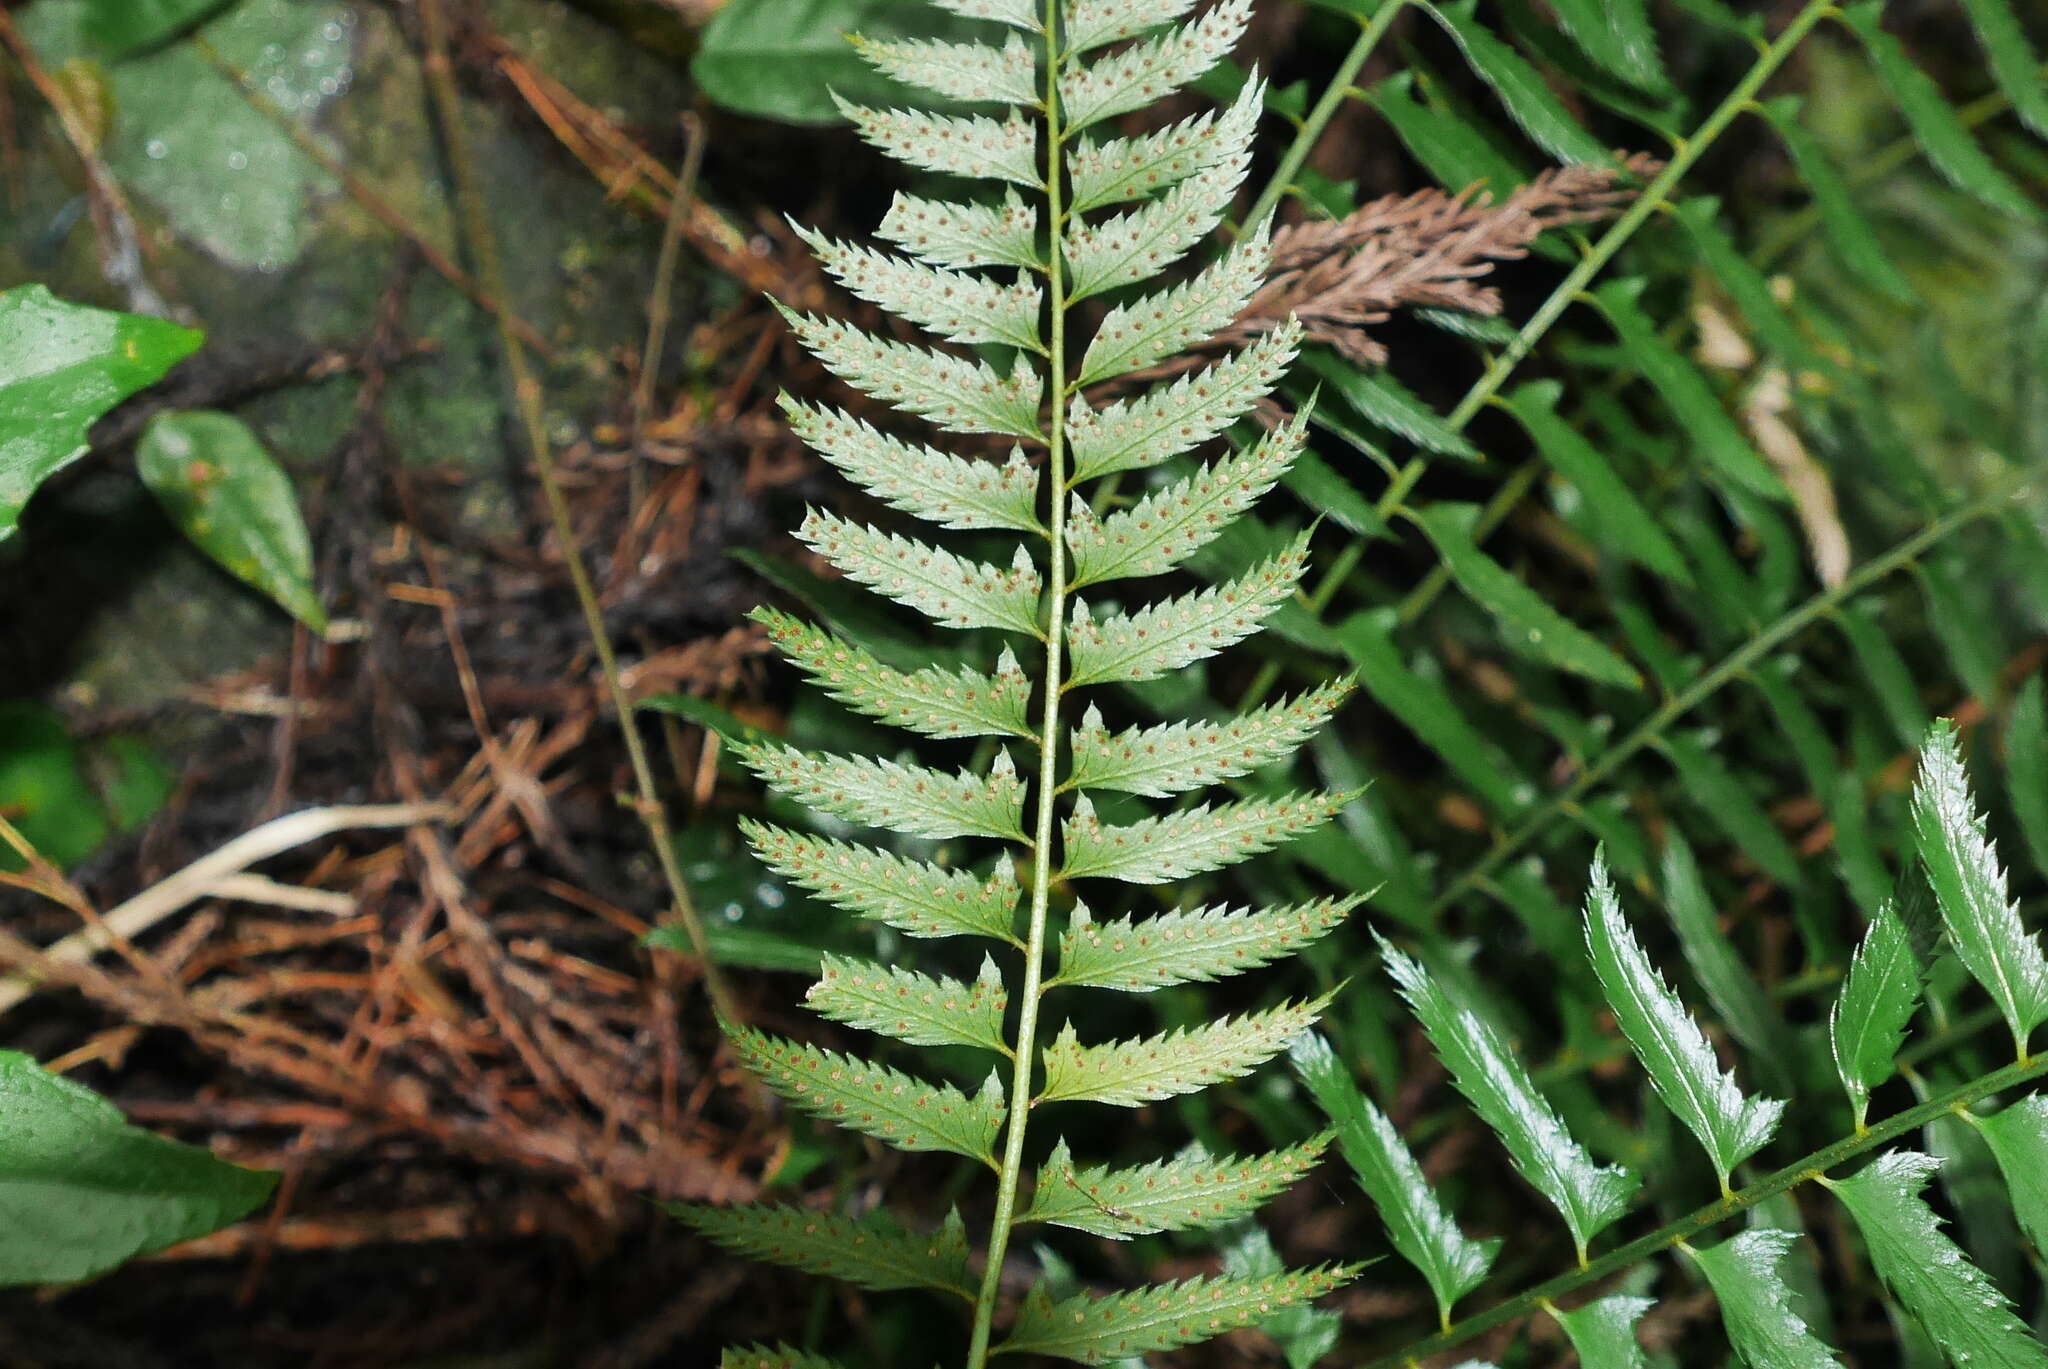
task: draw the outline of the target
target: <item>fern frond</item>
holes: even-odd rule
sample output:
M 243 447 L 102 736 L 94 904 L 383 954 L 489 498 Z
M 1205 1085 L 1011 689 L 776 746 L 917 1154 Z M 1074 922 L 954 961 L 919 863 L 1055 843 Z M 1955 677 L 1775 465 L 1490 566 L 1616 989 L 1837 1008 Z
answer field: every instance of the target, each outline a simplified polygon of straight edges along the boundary
M 992 676 L 963 668 L 951 670 L 936 666 L 906 673 L 888 666 L 863 649 L 773 609 L 763 607 L 748 615 L 765 629 L 768 639 L 835 699 L 864 714 L 896 726 L 933 737 L 971 737 L 989 735 L 1032 736 L 1026 712 L 1032 685 L 1012 653 L 1004 651 Z
M 1850 1099 L 1859 1129 L 1863 1126 L 1871 1090 L 1892 1076 L 1905 1030 L 1919 1003 L 1922 969 L 1912 948 L 1907 929 L 1888 903 L 1872 922 L 1854 956 L 1830 1014 L 1830 1041 L 1837 1070 Z
M 1043 529 L 1036 510 L 1038 476 L 1016 447 L 1005 463 L 967 459 L 891 437 L 839 411 L 785 400 L 783 407 L 791 431 L 849 477 L 892 505 L 950 530 L 1009 529 L 1034 533 Z
M 1257 910 L 1208 907 L 1138 919 L 1125 918 L 1097 924 L 1082 905 L 1075 908 L 1061 936 L 1058 975 L 1049 983 L 1143 992 L 1182 983 L 1207 982 L 1262 966 L 1315 942 L 1342 923 L 1363 895 Z
M 722 1353 L 719 1369 L 842 1369 L 837 1361 L 784 1346 L 757 1346 L 729 1348 Z
M 1012 35 L 1000 49 L 986 44 L 931 41 L 878 42 L 848 35 L 857 52 L 878 70 L 895 81 L 949 100 L 972 103 L 1034 104 L 1037 100 L 1035 54 L 1020 35 Z
M 1322 1266 L 1256 1278 L 1202 1277 L 1106 1297 L 1085 1294 L 1056 1303 L 1040 1286 L 1028 1294 L 1010 1334 L 999 1348 L 1003 1353 L 1036 1353 L 1092 1365 L 1198 1342 L 1256 1322 L 1278 1310 L 1304 1304 L 1352 1280 L 1360 1266 Z
M 1071 212 L 1080 213 L 1164 191 L 1198 174 L 1236 160 L 1249 145 L 1266 92 L 1263 80 L 1248 80 L 1232 104 L 1222 111 L 1205 113 L 1148 134 L 1084 144 L 1076 148 L 1067 162 L 1072 184 Z
M 1069 785 L 1079 789 L 1113 790 L 1162 799 L 1251 772 L 1287 756 L 1317 731 L 1350 695 L 1353 686 L 1348 678 L 1332 681 L 1293 699 L 1271 704 L 1239 717 L 1212 723 L 1174 723 L 1109 732 L 1093 707 L 1072 733 Z
M 984 957 L 980 974 L 972 984 L 944 976 L 936 976 L 829 953 L 823 956 L 819 978 L 807 994 L 806 1002 L 824 1017 L 915 1045 L 970 1045 L 1006 1053 L 1003 1026 L 1009 997 L 992 958 Z
M 848 576 L 927 616 L 942 626 L 960 629 L 992 627 L 1038 636 L 1037 608 L 1043 578 L 1020 546 L 1010 568 L 1002 569 L 965 559 L 943 549 L 894 534 L 887 534 L 822 511 L 812 510 L 797 535 Z
M 834 96 L 838 111 L 875 147 L 897 160 L 921 170 L 971 178 L 994 179 L 1033 189 L 1042 185 L 1036 125 L 1018 112 L 1001 121 L 983 116 L 947 116 L 902 109 L 880 110 L 855 105 Z
M 1652 1304 L 1650 1299 L 1627 1295 L 1610 1295 L 1568 1311 L 1551 1311 L 1579 1356 L 1582 1369 L 1648 1369 L 1648 1361 L 1636 1337 L 1636 1325 Z
M 1002 23 L 1035 34 L 1043 33 L 1042 10 L 1035 0 L 932 0 L 940 8 L 964 17 Z
M 1094 1167 L 1076 1170 L 1067 1144 L 1061 1140 L 1036 1177 L 1031 1205 L 1022 1220 L 1059 1225 L 1116 1240 L 1169 1231 L 1213 1229 L 1252 1212 L 1277 1193 L 1293 1185 L 1313 1168 L 1331 1137 L 1327 1131 L 1298 1146 L 1243 1158 L 1217 1159 L 1196 1147 L 1173 1158 L 1133 1168 Z
M 810 247 L 821 265 L 853 294 L 955 344 L 1000 344 L 1040 352 L 1039 317 L 1042 299 L 1038 284 L 1027 277 L 1006 284 L 977 275 L 929 265 L 839 241 L 792 223 L 792 228 Z
M 726 1024 L 726 1033 L 743 1065 L 793 1105 L 817 1117 L 879 1139 L 905 1151 L 946 1151 L 994 1165 L 994 1145 L 1003 1121 L 1004 1101 L 1000 1084 L 993 1072 L 973 1098 L 948 1085 L 931 1085 L 904 1074 L 845 1055 L 772 1036 L 749 1027 Z
M 939 266 L 961 268 L 1000 266 L 1036 269 L 1044 265 L 1038 242 L 1038 209 L 1025 203 L 1011 190 L 998 205 L 963 205 L 930 200 L 898 192 L 877 230 L 877 235 L 915 257 Z
M 1243 310 L 1263 278 L 1269 257 L 1268 228 L 1263 224 L 1246 234 L 1215 264 L 1187 282 L 1147 298 L 1115 306 L 1105 316 L 1083 356 L 1077 384 L 1085 385 L 1131 372 L 1175 354 L 1218 333 Z
M 1181 18 L 1193 8 L 1198 0 L 1068 0 L 1065 9 L 1067 50 L 1068 54 L 1081 54 L 1111 43 L 1130 38 Z
M 794 1207 L 763 1204 L 729 1207 L 670 1203 L 670 1214 L 736 1253 L 880 1291 L 923 1287 L 972 1299 L 966 1230 L 956 1211 L 935 1232 L 908 1233 L 883 1212 L 855 1218 Z
M 1201 76 L 1216 64 L 1239 42 L 1250 17 L 1252 0 L 1223 0 L 1190 24 L 1097 60 L 1091 66 L 1071 65 L 1059 74 L 1058 90 L 1067 128 L 1076 132 L 1102 120 L 1149 105 Z
M 1154 200 L 1134 210 L 1090 222 L 1072 221 L 1063 238 L 1062 255 L 1070 274 L 1071 298 L 1080 299 L 1151 278 L 1178 260 L 1212 232 L 1220 222 L 1250 157 L 1249 126 L 1220 125 L 1214 164 L 1176 184 Z
M 918 937 L 935 938 L 970 935 L 1010 941 L 1021 889 L 1009 855 L 1000 856 L 993 872 L 985 881 L 964 870 L 950 869 L 857 845 L 800 834 L 742 818 L 741 829 L 766 865 L 838 907 Z
M 1198 806 L 1124 825 L 1103 824 L 1086 795 L 1080 797 L 1062 827 L 1065 878 L 1109 878 L 1131 883 L 1158 884 L 1220 869 L 1280 845 L 1318 827 L 1342 810 L 1357 794 L 1298 793 L 1283 798 Z
M 1073 483 L 1119 472 L 1145 468 L 1185 453 L 1221 434 L 1271 392 L 1296 355 L 1301 336 L 1301 325 L 1290 320 L 1234 355 L 1192 375 L 1158 386 L 1135 398 L 1093 408 L 1077 396 L 1068 416 L 1068 434 L 1074 466 Z
M 799 803 L 860 824 L 936 840 L 968 835 L 1021 839 L 1024 786 L 1006 752 L 999 752 L 989 775 L 939 772 L 924 767 L 857 756 L 818 756 L 779 743 L 757 742 L 734 746 L 739 758 L 766 782 Z
M 1088 1046 L 1081 1044 L 1070 1023 L 1043 1052 L 1044 1082 L 1038 1101 L 1089 1101 L 1129 1107 L 1201 1090 L 1211 1085 L 1246 1074 L 1284 1049 L 1288 1041 L 1315 1022 L 1331 995 L 1161 1035 Z
M 1769 1228 L 1749 1229 L 1709 1249 L 1684 1248 L 1705 1275 L 1719 1303 L 1731 1343 L 1748 1369 L 1839 1369 L 1839 1361 L 1793 1308 L 1792 1291 L 1781 1270 L 1796 1239 L 1791 1232 Z
M 800 314 L 781 308 L 794 334 L 828 369 L 856 390 L 957 433 L 994 433 L 1037 440 L 1042 383 L 1036 371 L 1021 357 L 1007 379 L 987 364 L 909 344 L 874 338 L 841 321 Z

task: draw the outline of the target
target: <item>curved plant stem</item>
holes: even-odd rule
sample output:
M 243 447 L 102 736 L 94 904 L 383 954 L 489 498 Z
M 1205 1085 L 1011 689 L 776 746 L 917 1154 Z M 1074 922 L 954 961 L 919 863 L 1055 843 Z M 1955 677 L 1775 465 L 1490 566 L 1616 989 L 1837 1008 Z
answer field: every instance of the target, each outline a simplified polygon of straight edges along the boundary
M 1033 1088 L 1039 1006 L 1044 990 L 1044 957 L 1049 918 L 1063 682 L 1063 651 L 1068 569 L 1064 542 L 1067 472 L 1064 423 L 1069 391 L 1065 345 L 1066 285 L 1061 246 L 1065 217 L 1062 129 L 1057 82 L 1060 67 L 1059 0 L 1045 0 L 1045 57 L 1046 185 L 1048 200 L 1048 383 L 1050 404 L 1044 484 L 1048 492 L 1047 527 L 1048 561 L 1038 780 L 1035 796 L 1031 892 L 1009 1102 L 995 1207 L 988 1236 L 983 1277 L 977 1296 L 966 1369 L 985 1369 L 1005 1256 L 1014 1223 Z
M 1401 1369 L 1528 1314 L 1544 1301 L 1557 1299 L 1622 1271 L 1806 1181 L 1823 1177 L 1826 1171 L 1862 1155 L 1906 1133 L 1986 1097 L 2048 1074 L 2048 1054 L 2020 1061 L 1983 1076 L 1873 1126 L 1861 1135 L 1842 1138 L 1750 1185 L 1591 1261 L 1582 1268 L 1535 1286 L 1394 1353 L 1369 1363 L 1365 1369 Z
M 494 313 L 516 403 L 553 526 L 618 721 L 636 783 L 636 810 L 647 830 L 668 887 L 674 914 L 684 929 L 697 960 L 708 997 L 720 1018 L 738 1022 L 737 1005 L 712 955 L 682 871 L 646 747 L 636 725 L 632 701 L 625 688 L 600 601 L 559 480 L 545 426 L 540 383 L 530 367 L 522 341 L 504 311 Z M 482 188 L 465 153 L 457 92 L 449 59 L 446 17 L 440 0 L 421 0 L 420 11 L 426 46 L 426 69 L 455 181 L 461 220 L 485 290 L 492 299 L 505 300 L 505 279 Z
M 1781 616 L 1674 695 L 1491 848 L 1484 857 L 1460 874 L 1430 906 L 1429 916 L 1436 916 L 1475 888 L 1486 885 L 1493 873 L 1635 754 L 1658 740 L 1671 725 L 1729 682 L 1747 672 L 1778 646 L 1870 585 L 1918 559 L 1927 550 L 1963 526 L 2002 507 L 2025 481 L 2007 484 L 1940 517 L 1887 552 L 1865 562 L 1839 584 L 1812 597 Z
M 1322 97 L 1308 115 L 1256 203 L 1243 222 L 1257 225 L 1276 209 L 1320 137 L 1352 91 L 1353 84 L 1361 69 L 1408 0 L 1383 0 L 1371 19 L 1363 24 L 1360 35 L 1339 65 Z

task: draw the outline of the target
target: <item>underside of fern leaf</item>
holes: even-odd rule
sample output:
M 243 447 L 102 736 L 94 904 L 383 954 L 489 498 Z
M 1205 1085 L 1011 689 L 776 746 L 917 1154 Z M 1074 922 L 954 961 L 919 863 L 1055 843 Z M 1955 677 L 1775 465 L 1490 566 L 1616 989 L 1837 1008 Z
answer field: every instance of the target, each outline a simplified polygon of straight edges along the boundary
M 798 1108 L 902 1149 L 950 1152 L 990 1166 L 996 1185 L 975 1240 L 962 1226 L 787 1207 L 684 1210 L 685 1220 L 736 1251 L 880 1289 L 922 1287 L 961 1294 L 971 1304 L 965 1365 L 1017 1350 L 1095 1363 L 1203 1340 L 1317 1298 L 1349 1279 L 1350 1267 L 1194 1279 L 1118 1294 L 1057 1295 L 1042 1282 L 1013 1307 L 998 1297 L 1015 1230 L 1036 1223 L 1117 1239 L 1238 1221 L 1308 1170 L 1328 1138 L 1272 1153 L 1216 1158 L 1199 1150 L 1126 1168 L 1083 1163 L 1039 1121 L 1063 1101 L 1132 1108 L 1248 1074 L 1313 1024 L 1327 996 L 1150 1036 L 1098 1041 L 1050 1018 L 1076 990 L 1135 993 L 1238 974 L 1297 951 L 1339 926 L 1355 898 L 1119 915 L 1128 891 L 1223 869 L 1319 827 L 1352 797 L 1318 792 L 1130 812 L 1131 805 L 1193 793 L 1287 759 L 1344 701 L 1348 680 L 1230 718 L 1114 728 L 1088 687 L 1157 679 L 1248 638 L 1291 595 L 1307 561 L 1307 535 L 1208 589 L 1150 585 L 1227 532 L 1297 461 L 1307 437 L 1305 414 L 1240 451 L 1204 451 L 1277 388 L 1302 332 L 1280 316 L 1201 372 L 1147 388 L 1144 375 L 1208 344 L 1249 306 L 1271 262 L 1266 225 L 1252 223 L 1206 265 L 1180 266 L 1222 221 L 1245 176 L 1265 87 L 1251 80 L 1233 104 L 1131 139 L 1112 135 L 1104 121 L 1155 103 L 1222 61 L 1246 28 L 1251 0 L 934 0 L 941 9 L 992 25 L 984 42 L 855 43 L 862 57 L 918 94 L 977 107 L 963 115 L 841 105 L 859 133 L 900 162 L 997 186 L 962 202 L 900 195 L 878 231 L 901 255 L 798 230 L 830 274 L 855 295 L 925 332 L 927 341 L 875 336 L 830 316 L 784 312 L 791 329 L 836 378 L 901 421 L 785 398 L 791 428 L 859 486 L 920 526 L 881 528 L 822 509 L 810 512 L 800 536 L 847 577 L 940 626 L 1004 641 L 992 669 L 947 664 L 906 671 L 831 633 L 770 609 L 757 615 L 775 644 L 837 701 L 884 724 L 930 739 L 982 738 L 981 760 L 964 770 L 891 755 L 813 754 L 766 738 L 737 743 L 741 759 L 774 789 L 822 818 L 879 832 L 853 840 L 749 823 L 747 835 L 770 866 L 836 907 L 922 938 L 995 942 L 976 975 L 830 956 L 808 1002 L 822 1017 L 908 1045 L 980 1049 L 1001 1064 L 973 1093 L 888 1064 L 727 1024 L 740 1059 Z M 1096 480 L 1175 461 L 1179 478 L 1120 508 L 1097 496 Z M 814 1362 L 780 1346 L 732 1352 L 730 1364 Z M 996 435 L 1007 459 L 950 449 L 945 436 Z M 1073 304 L 1112 289 L 1120 293 L 1088 331 Z M 1114 822 L 1095 806 L 1122 794 Z

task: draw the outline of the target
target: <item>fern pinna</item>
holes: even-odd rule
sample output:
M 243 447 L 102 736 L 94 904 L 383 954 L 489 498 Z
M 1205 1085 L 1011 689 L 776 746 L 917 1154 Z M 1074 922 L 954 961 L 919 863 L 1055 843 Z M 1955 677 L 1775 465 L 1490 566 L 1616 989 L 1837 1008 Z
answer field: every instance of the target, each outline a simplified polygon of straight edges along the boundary
M 1199 1341 L 1305 1303 L 1347 1280 L 1347 1267 L 1202 1277 L 1108 1297 L 1030 1289 L 998 1340 L 998 1288 L 1017 1227 L 1040 1222 L 1110 1237 L 1210 1227 L 1248 1213 L 1311 1166 L 1322 1144 L 1224 1161 L 1195 1152 L 1131 1171 L 1086 1167 L 1030 1124 L 1059 1101 L 1137 1107 L 1251 1072 L 1315 1021 L 1321 1002 L 1299 1002 L 1157 1037 L 1088 1043 L 1045 1018 L 1052 989 L 1141 991 L 1235 974 L 1295 951 L 1339 923 L 1345 899 L 1257 911 L 1217 907 L 1100 921 L 1069 892 L 1073 885 L 1161 885 L 1223 868 L 1323 823 L 1344 798 L 1315 792 L 1173 808 L 1128 822 L 1099 815 L 1091 796 L 1180 797 L 1287 757 L 1343 700 L 1340 684 L 1224 722 L 1112 730 L 1081 690 L 1156 680 L 1244 639 L 1293 592 L 1306 560 L 1306 536 L 1220 586 L 1133 607 L 1128 582 L 1174 570 L 1273 486 L 1304 444 L 1300 418 L 1119 508 L 1091 485 L 1187 456 L 1251 413 L 1292 361 L 1300 330 L 1288 322 L 1200 373 L 1103 401 L 1083 392 L 1167 361 L 1230 325 L 1260 286 L 1269 261 L 1266 227 L 1253 225 L 1204 269 L 1148 296 L 1126 290 L 1158 276 L 1214 232 L 1246 173 L 1263 87 L 1253 80 L 1231 106 L 1131 139 L 1104 136 L 1103 121 L 1150 105 L 1214 67 L 1243 34 L 1250 0 L 1224 0 L 1191 19 L 1196 0 L 933 0 L 941 8 L 1010 29 L 1002 43 L 856 42 L 864 58 L 908 87 L 951 101 L 1004 106 L 1000 117 L 841 107 L 867 140 L 918 170 L 1004 184 L 999 198 L 959 202 L 899 195 L 879 231 L 903 256 L 804 234 L 826 268 L 853 293 L 965 352 L 884 340 L 832 319 L 786 313 L 795 335 L 844 383 L 942 431 L 1015 443 L 1007 463 L 971 459 L 893 437 L 834 409 L 785 401 L 794 430 L 857 483 L 939 528 L 1014 536 L 1013 556 L 989 561 L 814 510 L 800 535 L 845 575 L 947 627 L 1008 636 L 991 670 L 952 664 L 901 672 L 854 643 L 769 611 L 761 619 L 795 662 L 850 708 L 927 737 L 991 739 L 986 767 L 956 772 L 748 741 L 741 758 L 772 787 L 823 815 L 936 843 L 981 837 L 1011 846 L 987 868 L 929 862 L 860 844 L 755 825 L 749 835 L 769 865 L 832 904 L 919 937 L 972 936 L 1003 944 L 974 983 L 834 956 L 808 998 L 823 1016 L 915 1045 L 981 1047 L 1007 1063 L 970 1092 L 728 1023 L 741 1059 L 796 1107 L 908 1150 L 948 1151 L 984 1163 L 996 1176 L 992 1211 L 977 1259 L 957 1215 L 934 1232 L 786 1207 L 686 1208 L 684 1218 L 733 1249 L 880 1289 L 929 1287 L 969 1304 L 968 1369 L 999 1353 L 1024 1353 L 1094 1363 Z M 824 1363 L 779 1346 L 732 1353 L 748 1369 Z M 1083 344 L 1074 306 L 1122 290 Z

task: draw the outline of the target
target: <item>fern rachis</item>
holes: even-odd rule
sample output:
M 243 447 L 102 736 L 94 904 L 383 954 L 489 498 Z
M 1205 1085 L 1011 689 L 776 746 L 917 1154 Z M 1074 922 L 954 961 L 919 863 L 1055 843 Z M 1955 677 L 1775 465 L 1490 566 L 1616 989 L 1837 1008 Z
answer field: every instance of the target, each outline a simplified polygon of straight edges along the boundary
M 975 1276 L 958 1216 L 927 1238 L 883 1218 L 802 1220 L 791 1208 L 683 1209 L 682 1216 L 733 1249 L 880 1288 L 925 1286 L 969 1301 L 968 1368 L 1012 1350 L 1097 1362 L 1190 1343 L 1303 1303 L 1345 1282 L 1348 1268 L 1217 1275 L 1105 1297 L 1032 1288 L 998 1343 L 1000 1279 L 1018 1226 L 1042 1222 L 1110 1236 L 1210 1227 L 1245 1214 L 1312 1165 L 1327 1137 L 1264 1156 L 1184 1156 L 1135 1169 L 1079 1168 L 1065 1143 L 1047 1147 L 1040 1107 L 1071 1100 L 1134 1108 L 1256 1069 L 1317 1019 L 1324 997 L 1165 1035 L 1085 1044 L 1071 1021 L 1050 1032 L 1041 1017 L 1050 990 L 1146 990 L 1238 973 L 1292 953 L 1336 927 L 1354 899 L 1255 910 L 1218 906 L 1101 923 L 1065 892 L 1073 881 L 1158 885 L 1231 865 L 1327 821 L 1348 796 L 1317 793 L 1170 809 L 1134 822 L 1103 820 L 1090 793 L 1168 798 L 1285 758 L 1326 720 L 1350 687 L 1343 680 L 1218 724 L 1109 729 L 1094 700 L 1077 720 L 1078 690 L 1158 677 L 1242 641 L 1292 592 L 1306 562 L 1306 538 L 1220 587 L 1125 608 L 1131 582 L 1173 571 L 1273 486 L 1304 446 L 1302 421 L 1099 519 L 1087 498 L 1090 481 L 1187 455 L 1244 416 L 1281 379 L 1301 332 L 1286 319 L 1208 373 L 1095 405 L 1080 390 L 1155 367 L 1226 328 L 1246 307 L 1267 272 L 1267 235 L 1260 225 L 1176 286 L 1131 296 L 1212 233 L 1244 177 L 1263 89 L 1255 80 L 1232 107 L 1132 139 L 1110 137 L 1100 125 L 1194 80 L 1235 46 L 1250 0 L 1221 0 L 1177 27 L 1193 0 L 933 0 L 943 9 L 1010 29 L 1001 44 L 858 43 L 862 56 L 899 81 L 1000 115 L 841 108 L 867 139 L 912 167 L 1009 183 L 998 205 L 899 197 L 880 229 L 903 257 L 799 232 L 847 289 L 972 355 L 872 337 L 836 320 L 784 312 L 796 336 L 851 388 L 948 433 L 998 435 L 1039 453 L 997 466 L 897 438 L 839 411 L 784 401 L 796 432 L 893 507 L 943 529 L 993 530 L 1016 537 L 1007 565 L 814 511 L 801 536 L 846 575 L 947 628 L 1005 639 L 998 666 L 896 670 L 854 644 L 770 610 L 759 615 L 777 644 L 848 707 L 925 736 L 997 738 L 985 771 L 953 773 L 876 757 L 812 755 L 768 739 L 741 742 L 740 755 L 771 787 L 824 814 L 926 840 L 993 839 L 1012 846 L 987 880 L 895 852 L 752 824 L 748 833 L 764 860 L 833 904 L 923 937 L 977 936 L 1000 943 L 973 982 L 833 956 L 808 1001 L 823 1016 L 912 1044 L 980 1047 L 1007 1064 L 971 1093 L 728 1022 L 740 1058 L 796 1106 L 904 1149 L 949 1151 L 987 1164 L 996 1182 Z M 1070 336 L 1075 302 L 1120 289 L 1085 344 Z M 729 1355 L 728 1364 L 793 1367 L 823 1362 L 778 1347 Z M 1115 609 L 1076 598 L 1080 586 L 1114 585 Z M 1030 1156 L 1052 1150 L 1026 1189 Z

